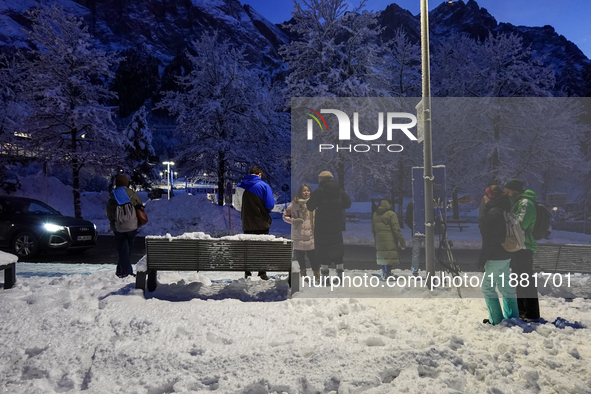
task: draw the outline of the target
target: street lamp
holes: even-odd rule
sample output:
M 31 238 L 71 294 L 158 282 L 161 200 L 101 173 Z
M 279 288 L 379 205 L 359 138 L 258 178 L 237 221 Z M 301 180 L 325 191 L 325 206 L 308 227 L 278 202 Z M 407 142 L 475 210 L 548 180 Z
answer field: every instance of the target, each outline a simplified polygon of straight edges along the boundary
M 423 134 L 424 168 L 425 221 L 426 222 L 425 235 L 425 255 L 427 276 L 430 276 L 432 281 L 435 274 L 434 263 L 434 220 L 433 197 L 433 181 L 431 127 L 431 105 L 430 82 L 429 43 L 429 29 L 428 0 L 421 0 L 421 8 L 420 12 L 421 28 L 422 76 L 422 114 L 421 112 Z
M 175 163 L 171 161 L 166 161 L 162 163 L 162 164 L 167 166 L 167 170 L 168 186 L 168 200 L 170 200 L 171 183 L 170 180 L 170 168 L 171 164 L 173 167 Z

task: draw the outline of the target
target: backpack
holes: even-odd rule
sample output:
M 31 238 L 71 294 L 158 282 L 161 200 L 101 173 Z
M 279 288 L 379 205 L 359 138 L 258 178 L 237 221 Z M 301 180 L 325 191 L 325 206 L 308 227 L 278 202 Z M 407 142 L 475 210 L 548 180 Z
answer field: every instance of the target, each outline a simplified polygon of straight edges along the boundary
M 522 249 L 525 249 L 525 234 L 517 217 L 511 212 L 503 211 L 505 222 L 505 236 L 502 245 L 506 251 L 511 252 L 515 252 Z
M 550 224 L 552 216 L 551 212 L 543 205 L 537 202 L 535 203 L 536 213 L 537 217 L 534 226 L 532 235 L 535 240 L 540 240 L 547 236 L 549 232 Z
M 130 202 L 117 206 L 116 210 L 115 223 L 115 227 L 116 231 L 121 232 L 127 232 L 135 230 L 138 228 L 138 221 L 136 211 L 134 206 Z

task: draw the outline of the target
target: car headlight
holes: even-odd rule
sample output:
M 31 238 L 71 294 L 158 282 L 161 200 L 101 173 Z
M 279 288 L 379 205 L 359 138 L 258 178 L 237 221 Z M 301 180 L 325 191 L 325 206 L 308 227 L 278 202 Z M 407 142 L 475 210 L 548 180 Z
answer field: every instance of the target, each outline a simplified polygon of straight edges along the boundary
M 66 229 L 65 228 L 64 226 L 61 226 L 50 223 L 45 223 L 44 226 L 45 230 L 49 231 L 50 232 L 56 232 L 62 230 Z

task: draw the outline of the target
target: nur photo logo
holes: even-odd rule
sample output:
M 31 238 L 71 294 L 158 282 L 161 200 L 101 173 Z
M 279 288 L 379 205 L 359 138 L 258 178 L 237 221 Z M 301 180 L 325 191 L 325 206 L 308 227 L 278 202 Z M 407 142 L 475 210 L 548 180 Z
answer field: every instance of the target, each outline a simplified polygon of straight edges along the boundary
M 339 144 L 329 143 L 319 143 L 318 152 L 335 151 L 343 151 L 363 153 L 371 150 L 392 152 L 393 153 L 400 152 L 405 148 L 400 144 L 376 143 L 385 138 L 387 142 L 392 141 L 396 133 L 401 133 L 411 141 L 417 141 L 417 137 L 409 130 L 417 125 L 417 119 L 415 115 L 407 112 L 377 112 L 373 119 L 377 119 L 377 132 L 374 125 L 373 130 L 367 125 L 368 121 L 360 122 L 360 115 L 358 111 L 352 112 L 353 122 L 345 111 L 332 108 L 324 108 L 317 110 L 307 107 L 302 110 L 308 118 L 306 124 L 307 140 L 313 141 L 318 134 L 315 130 L 329 135 L 333 132 L 338 139 Z M 337 131 L 332 126 L 329 132 L 327 117 L 322 114 L 336 117 L 337 125 Z M 375 143 L 345 144 L 356 140 Z M 325 140 L 325 135 L 320 139 Z

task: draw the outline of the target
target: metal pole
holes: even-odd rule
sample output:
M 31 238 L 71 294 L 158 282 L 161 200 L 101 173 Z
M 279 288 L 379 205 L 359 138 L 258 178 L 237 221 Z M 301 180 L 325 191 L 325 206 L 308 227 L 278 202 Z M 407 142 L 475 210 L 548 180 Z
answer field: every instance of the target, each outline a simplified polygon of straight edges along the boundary
M 427 275 L 431 278 L 435 277 L 434 250 L 434 229 L 433 186 L 432 152 L 431 137 L 431 112 L 430 89 L 430 77 L 429 73 L 430 69 L 429 54 L 429 33 L 428 0 L 421 0 L 421 38 L 422 60 L 422 89 L 424 141 L 424 172 L 425 218 L 426 223 L 425 240 L 425 249 L 426 267 Z
M 168 188 L 168 200 L 170 200 L 171 182 L 171 177 L 170 166 L 175 164 L 171 161 L 166 161 L 161 164 L 167 165 L 167 170 Z

